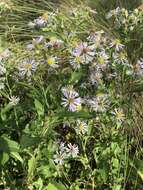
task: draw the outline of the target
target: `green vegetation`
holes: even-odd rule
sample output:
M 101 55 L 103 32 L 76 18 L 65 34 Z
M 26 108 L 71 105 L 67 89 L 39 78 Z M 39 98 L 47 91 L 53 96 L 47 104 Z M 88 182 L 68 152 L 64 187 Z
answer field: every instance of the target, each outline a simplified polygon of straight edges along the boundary
M 7 190 L 129 190 L 142 190 L 143 186 L 143 141 L 142 137 L 143 131 L 143 103 L 142 99 L 143 83 L 143 15 L 141 1 L 95 1 L 57 1 L 49 2 L 45 0 L 31 1 L 9 0 L 0 2 L 0 93 L 0 190 Z

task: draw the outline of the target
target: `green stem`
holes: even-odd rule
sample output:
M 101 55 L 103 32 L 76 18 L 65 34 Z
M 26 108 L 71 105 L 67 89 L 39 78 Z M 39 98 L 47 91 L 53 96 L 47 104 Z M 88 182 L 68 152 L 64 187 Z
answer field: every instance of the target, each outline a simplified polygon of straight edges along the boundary
M 11 98 L 12 96 L 12 91 L 9 84 L 8 78 L 8 74 L 6 72 L 6 79 L 7 85 L 9 92 Z M 18 118 L 15 106 L 14 108 L 14 112 L 16 123 L 17 128 L 19 128 Z

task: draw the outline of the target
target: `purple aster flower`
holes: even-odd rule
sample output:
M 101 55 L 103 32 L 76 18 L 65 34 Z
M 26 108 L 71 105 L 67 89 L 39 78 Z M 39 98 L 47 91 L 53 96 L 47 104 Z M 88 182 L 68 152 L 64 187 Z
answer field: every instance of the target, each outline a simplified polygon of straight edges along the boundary
M 81 109 L 81 101 L 82 103 L 80 96 L 79 98 L 79 94 L 75 91 L 74 90 L 72 86 L 68 86 L 67 88 L 64 88 L 63 87 L 62 92 L 64 96 L 64 98 L 62 98 L 62 104 L 64 107 L 68 107 L 69 110 L 73 112 L 78 111 Z

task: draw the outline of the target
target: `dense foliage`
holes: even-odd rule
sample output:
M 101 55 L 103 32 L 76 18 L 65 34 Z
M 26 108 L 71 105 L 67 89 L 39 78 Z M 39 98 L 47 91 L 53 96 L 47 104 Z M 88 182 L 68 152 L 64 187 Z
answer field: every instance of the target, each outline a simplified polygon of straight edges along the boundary
M 2 35 L 0 54 L 0 148 L 0 189 L 9 190 L 103 190 L 141 190 L 143 177 L 142 144 L 142 112 L 141 107 L 143 84 L 142 85 L 143 73 L 143 13 L 141 8 L 130 10 L 120 7 L 118 7 L 102 14 L 98 10 L 92 9 L 85 4 L 67 7 L 65 5 L 55 9 L 52 4 L 44 4 L 44 10 L 33 3 L 33 9 L 25 3 L 25 7 L 11 2 L 0 2 L 0 20 L 5 22 L 0 28 Z

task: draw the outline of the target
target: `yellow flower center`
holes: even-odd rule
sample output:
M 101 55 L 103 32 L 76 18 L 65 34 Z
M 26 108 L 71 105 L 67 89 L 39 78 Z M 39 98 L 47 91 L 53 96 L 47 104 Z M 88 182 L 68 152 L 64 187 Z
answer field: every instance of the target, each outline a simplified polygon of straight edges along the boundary
M 119 45 L 120 44 L 120 40 L 118 39 L 116 39 L 115 42 L 116 45 Z
M 80 56 L 76 56 L 76 57 L 75 59 L 78 64 L 79 62 L 80 64 L 81 60 Z
M 84 127 L 85 126 L 81 123 L 79 127 L 79 130 L 82 131 L 83 131 Z
M 82 108 L 81 104 L 78 104 L 76 107 L 79 112 Z
M 125 53 L 121 52 L 119 55 L 119 57 L 122 61 L 125 57 Z
M 103 108 L 104 108 L 106 104 L 104 100 L 101 100 L 99 103 L 99 105 Z
M 43 20 L 47 21 L 49 18 L 48 13 L 44 13 L 42 16 Z
M 119 111 L 121 112 L 117 112 L 116 115 L 117 119 L 124 119 L 125 116 L 123 112 Z
M 51 57 L 49 58 L 48 58 L 47 62 L 50 66 L 51 65 L 55 64 L 55 59 Z
M 74 103 L 74 99 L 73 98 L 69 98 L 68 101 L 69 104 L 73 104 Z
M 26 64 L 25 65 L 25 69 L 27 70 L 31 70 L 32 68 L 32 64 L 28 63 Z
M 102 57 L 98 57 L 98 61 L 100 64 L 104 64 L 105 62 L 104 58 Z

